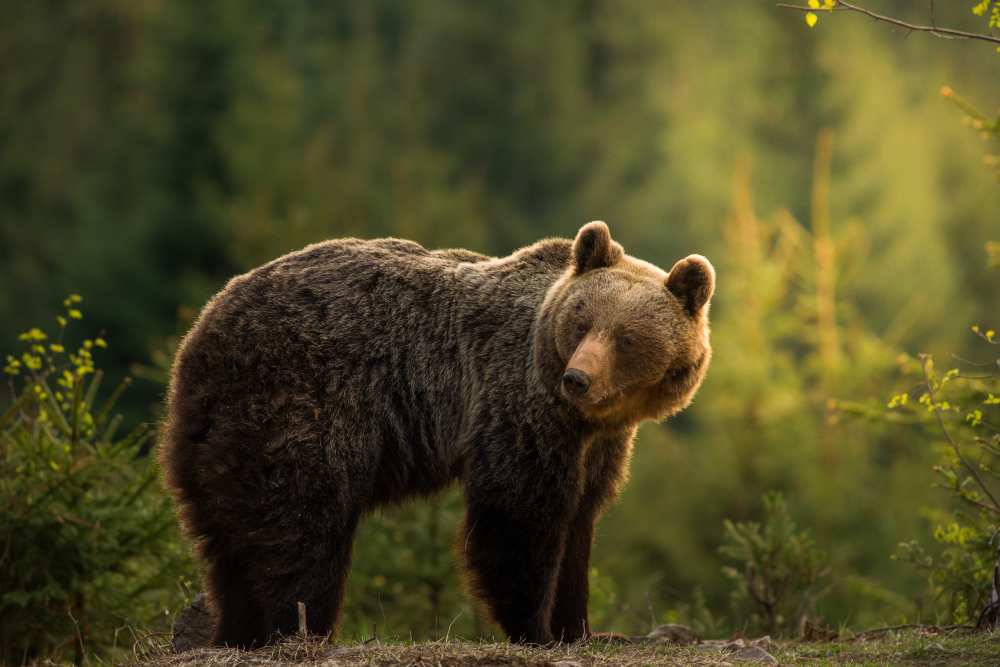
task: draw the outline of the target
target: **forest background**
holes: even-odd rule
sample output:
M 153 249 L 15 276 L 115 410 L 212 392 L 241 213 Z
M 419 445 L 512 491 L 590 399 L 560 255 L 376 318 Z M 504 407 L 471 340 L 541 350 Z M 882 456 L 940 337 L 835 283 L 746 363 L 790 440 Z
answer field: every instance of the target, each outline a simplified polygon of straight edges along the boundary
M 714 364 L 693 406 L 679 417 L 641 429 L 627 491 L 599 526 L 592 577 L 594 626 L 635 633 L 674 619 L 719 636 L 768 624 L 750 613 L 735 522 L 761 520 L 778 492 L 822 565 L 809 565 L 799 617 L 834 629 L 908 621 L 976 620 L 899 545 L 918 540 L 938 559 L 947 544 L 931 536 L 950 522 L 949 492 L 933 486 L 941 448 L 915 424 L 880 417 L 919 352 L 982 361 L 983 341 L 968 328 L 1000 326 L 1000 288 L 986 247 L 1000 238 L 1000 186 L 981 127 L 952 102 L 956 92 L 986 110 L 1000 109 L 1000 56 L 991 45 L 918 36 L 855 16 L 825 14 L 811 31 L 800 14 L 764 1 L 675 2 L 580 0 L 547 3 L 440 0 L 349 2 L 95 0 L 90 2 L 2 2 L 0 45 L 0 339 L 17 360 L 18 334 L 54 321 L 68 293 L 84 297 L 70 334 L 110 344 L 94 353 L 110 387 L 129 374 L 136 379 L 118 403 L 126 426 L 156 425 L 172 350 L 203 304 L 229 277 L 310 242 L 343 236 L 411 238 L 431 248 L 460 246 L 500 256 L 545 236 L 570 236 L 588 220 L 604 219 L 627 251 L 664 267 L 694 251 L 710 257 L 718 270 L 718 291 L 712 307 Z M 359 533 L 343 633 L 348 637 L 487 636 L 496 632 L 471 606 L 453 569 L 451 549 L 461 498 L 453 494 L 372 518 Z M 88 621 L 94 627 L 165 626 L 197 585 L 197 575 L 172 527 L 166 552 L 176 556 L 155 586 L 141 587 L 128 614 Z M 936 3 L 937 23 L 984 32 L 970 1 Z M 870 6 L 903 19 L 927 22 L 929 3 L 883 0 Z M 40 604 L 63 614 L 60 582 Z M 29 603 L 25 596 L 0 601 L 0 614 L 12 614 Z M 0 411 L 18 396 L 13 382 Z

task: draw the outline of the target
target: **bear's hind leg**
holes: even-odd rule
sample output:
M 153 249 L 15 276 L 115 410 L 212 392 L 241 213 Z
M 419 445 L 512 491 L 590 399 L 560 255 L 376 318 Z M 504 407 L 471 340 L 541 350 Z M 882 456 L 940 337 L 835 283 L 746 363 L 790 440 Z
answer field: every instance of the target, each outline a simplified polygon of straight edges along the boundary
M 316 549 L 300 562 L 302 567 L 290 572 L 279 580 L 269 583 L 265 594 L 282 601 L 278 608 L 274 623 L 276 635 L 291 636 L 299 631 L 298 602 L 305 604 L 306 618 L 306 629 L 309 635 L 325 636 L 335 632 L 339 623 L 350 565 L 353 539 L 360 516 L 356 515 L 351 517 L 332 533 L 323 548 Z
M 207 574 L 207 585 L 209 596 L 215 611 L 215 628 L 212 641 L 212 645 L 246 649 L 258 648 L 267 644 L 271 634 L 271 624 L 269 616 L 255 598 L 252 585 L 246 575 L 247 571 L 245 564 L 238 559 L 229 555 L 223 555 L 210 563 Z

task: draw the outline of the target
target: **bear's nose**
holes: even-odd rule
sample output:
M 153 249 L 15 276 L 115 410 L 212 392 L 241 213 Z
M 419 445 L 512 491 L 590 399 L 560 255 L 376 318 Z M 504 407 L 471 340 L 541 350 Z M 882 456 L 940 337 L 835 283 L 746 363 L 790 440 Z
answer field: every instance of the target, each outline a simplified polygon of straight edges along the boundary
M 587 391 L 591 383 L 591 380 L 588 374 L 578 369 L 572 368 L 565 372 L 562 378 L 562 383 L 565 390 L 570 396 L 577 397 L 583 396 Z

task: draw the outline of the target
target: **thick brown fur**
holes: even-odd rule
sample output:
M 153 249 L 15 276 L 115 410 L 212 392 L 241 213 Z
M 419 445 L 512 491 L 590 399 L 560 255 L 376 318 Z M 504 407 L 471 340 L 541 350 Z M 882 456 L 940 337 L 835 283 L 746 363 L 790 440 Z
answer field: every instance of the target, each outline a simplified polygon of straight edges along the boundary
M 207 304 L 177 353 L 168 399 L 170 408 L 158 454 L 186 530 L 198 545 L 216 623 L 215 644 L 256 647 L 297 629 L 296 601 L 306 603 L 308 631 L 324 635 L 337 625 L 355 530 L 361 517 L 379 506 L 438 491 L 458 479 L 466 492 L 467 516 L 456 542 L 473 589 L 512 640 L 542 644 L 588 636 L 587 579 L 594 523 L 624 484 L 637 423 L 670 415 L 688 405 L 709 364 L 708 303 L 714 288 L 714 272 L 706 259 L 693 255 L 677 263 L 671 275 L 625 254 L 602 222 L 584 225 L 575 241 L 547 239 L 498 259 L 463 250 L 429 251 L 410 241 L 341 239 L 312 245 L 237 277 Z

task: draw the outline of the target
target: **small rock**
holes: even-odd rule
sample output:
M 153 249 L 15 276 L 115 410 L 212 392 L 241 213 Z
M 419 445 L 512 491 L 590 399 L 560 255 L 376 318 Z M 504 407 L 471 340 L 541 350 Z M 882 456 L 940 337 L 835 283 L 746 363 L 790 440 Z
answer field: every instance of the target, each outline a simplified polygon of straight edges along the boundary
M 726 642 L 723 646 L 723 650 L 731 652 L 736 651 L 743 648 L 747 646 L 747 644 L 745 640 L 741 638 L 739 638 Z
M 171 644 L 175 652 L 179 653 L 197 648 L 206 647 L 210 645 L 213 628 L 212 616 L 205 596 L 200 593 L 191 602 L 189 606 L 182 610 L 175 619 Z
M 560 661 L 555 661 L 548 663 L 550 667 L 583 667 L 581 662 L 568 660 L 562 660 Z
M 691 629 L 686 626 L 678 624 L 665 624 L 654 629 L 645 637 L 659 642 L 668 642 L 680 645 L 688 645 L 695 644 L 700 640 L 697 636 Z
M 757 646 L 747 646 L 733 653 L 730 657 L 736 660 L 754 662 L 759 662 L 767 664 L 778 664 L 777 659 L 765 650 Z

